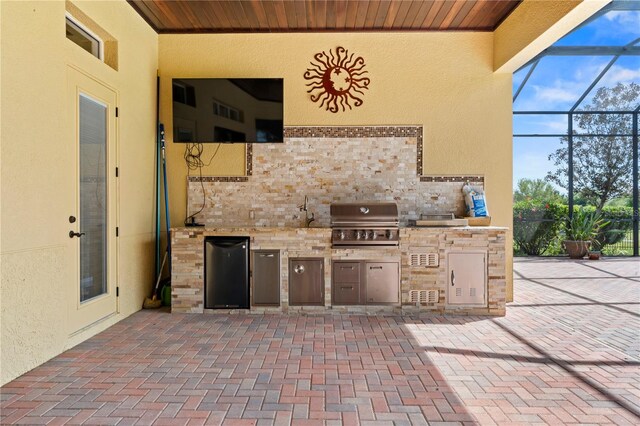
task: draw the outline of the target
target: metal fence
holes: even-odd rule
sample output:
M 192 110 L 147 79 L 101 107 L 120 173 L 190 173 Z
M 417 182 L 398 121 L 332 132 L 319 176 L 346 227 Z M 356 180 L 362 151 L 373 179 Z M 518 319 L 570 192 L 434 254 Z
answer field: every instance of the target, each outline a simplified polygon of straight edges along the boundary
M 514 218 L 514 244 L 513 248 L 514 252 L 514 256 L 564 256 L 566 254 L 562 246 L 563 236 L 561 232 L 556 232 L 546 238 L 540 236 L 550 229 L 559 229 L 560 226 L 554 227 L 549 225 L 561 225 L 561 221 L 551 219 L 533 220 L 520 219 Z M 604 244 L 601 246 L 594 245 L 591 250 L 597 250 L 606 256 L 633 256 L 634 252 L 633 225 L 633 218 L 626 220 L 613 221 L 609 231 L 610 235 L 608 240 L 616 242 L 609 244 Z M 523 234 L 531 237 L 523 240 L 522 246 L 530 245 L 535 238 L 539 239 L 540 248 L 542 252 L 537 254 L 527 253 L 518 243 L 518 236 Z M 529 228 L 527 233 L 520 232 L 525 227 Z M 621 239 L 618 234 L 624 234 Z M 616 238 L 613 237 L 615 233 Z

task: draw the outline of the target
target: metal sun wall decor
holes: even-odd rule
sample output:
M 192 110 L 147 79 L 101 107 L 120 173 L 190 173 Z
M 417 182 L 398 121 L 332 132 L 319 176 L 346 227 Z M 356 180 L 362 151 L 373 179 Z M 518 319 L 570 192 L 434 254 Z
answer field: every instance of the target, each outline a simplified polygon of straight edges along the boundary
M 352 110 L 351 100 L 356 108 L 364 104 L 360 96 L 364 95 L 363 90 L 368 90 L 370 79 L 362 76 L 366 73 L 364 59 L 359 56 L 354 59 L 355 54 L 350 54 L 344 47 L 337 47 L 334 54 L 331 49 L 328 54 L 323 51 L 314 55 L 314 61 L 309 62 L 313 68 L 308 68 L 304 74 L 304 78 L 310 82 L 305 85 L 309 88 L 310 97 L 313 102 L 320 102 L 319 108 L 325 107 L 325 109 L 336 114 L 340 109 L 345 112 L 347 107 Z

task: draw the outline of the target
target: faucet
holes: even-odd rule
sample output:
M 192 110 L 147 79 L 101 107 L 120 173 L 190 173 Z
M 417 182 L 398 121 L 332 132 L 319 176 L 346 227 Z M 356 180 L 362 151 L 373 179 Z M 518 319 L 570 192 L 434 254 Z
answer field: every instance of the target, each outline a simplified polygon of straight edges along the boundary
M 311 223 L 314 221 L 315 221 L 314 213 L 312 212 L 310 217 L 307 216 L 305 219 L 305 227 L 308 228 L 309 228 Z
M 310 217 L 309 218 L 307 206 L 308 202 L 308 198 L 305 194 L 304 203 L 305 204 L 298 206 L 298 207 L 300 211 L 304 211 L 305 213 L 305 228 L 309 228 L 311 223 L 316 220 L 315 219 L 313 211 Z

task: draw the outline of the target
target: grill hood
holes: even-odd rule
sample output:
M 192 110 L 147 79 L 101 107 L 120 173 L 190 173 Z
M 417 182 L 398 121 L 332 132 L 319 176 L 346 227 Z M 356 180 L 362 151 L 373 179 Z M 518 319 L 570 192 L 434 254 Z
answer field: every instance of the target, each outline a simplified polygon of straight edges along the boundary
M 365 202 L 361 203 L 345 203 L 333 204 L 330 206 L 331 226 L 388 226 L 397 227 L 399 222 L 398 215 L 398 209 L 396 203 L 374 203 Z

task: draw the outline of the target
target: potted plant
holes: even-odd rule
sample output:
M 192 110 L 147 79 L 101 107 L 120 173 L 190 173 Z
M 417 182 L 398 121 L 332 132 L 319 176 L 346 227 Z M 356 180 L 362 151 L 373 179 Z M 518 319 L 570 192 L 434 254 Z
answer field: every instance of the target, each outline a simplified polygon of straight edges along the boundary
M 566 238 L 563 242 L 563 246 L 571 259 L 580 259 L 587 255 L 592 244 L 597 243 L 596 238 L 601 228 L 609 224 L 603 220 L 600 213 L 596 211 L 592 212 L 586 212 L 582 209 L 576 209 L 571 219 L 567 220 L 564 225 L 564 233 Z

